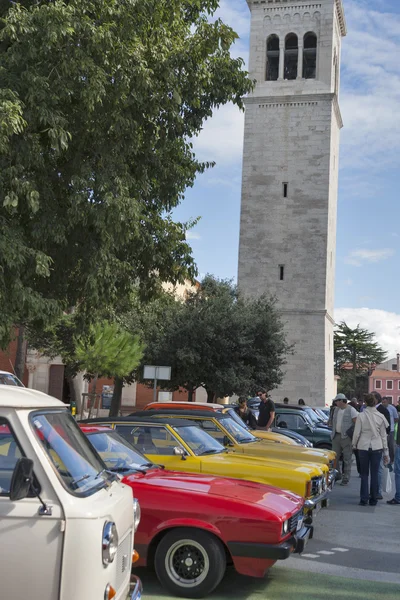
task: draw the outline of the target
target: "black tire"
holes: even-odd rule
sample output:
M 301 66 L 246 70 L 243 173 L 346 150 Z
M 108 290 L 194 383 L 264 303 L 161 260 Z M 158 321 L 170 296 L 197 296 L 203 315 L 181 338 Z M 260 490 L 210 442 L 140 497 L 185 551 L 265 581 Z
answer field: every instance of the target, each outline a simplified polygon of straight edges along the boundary
M 214 590 L 223 578 L 226 568 L 226 555 L 222 543 L 213 535 L 201 530 L 188 528 L 177 528 L 167 533 L 161 540 L 156 550 L 154 563 L 157 576 L 161 584 L 176 596 L 182 596 L 188 598 L 201 598 L 206 596 Z

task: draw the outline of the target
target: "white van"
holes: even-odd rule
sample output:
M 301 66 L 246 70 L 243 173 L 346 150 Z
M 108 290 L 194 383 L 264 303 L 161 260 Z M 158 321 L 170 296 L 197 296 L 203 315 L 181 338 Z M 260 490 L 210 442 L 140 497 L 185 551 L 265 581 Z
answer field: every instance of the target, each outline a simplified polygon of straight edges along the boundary
M 140 507 L 132 497 L 132 490 L 121 483 L 118 476 L 109 471 L 80 430 L 66 408 L 60 401 L 36 391 L 20 387 L 0 386 L 0 598 L 16 600 L 127 600 L 139 600 L 142 592 L 140 580 L 131 576 L 132 561 L 137 554 L 133 548 L 133 540 L 140 518 Z

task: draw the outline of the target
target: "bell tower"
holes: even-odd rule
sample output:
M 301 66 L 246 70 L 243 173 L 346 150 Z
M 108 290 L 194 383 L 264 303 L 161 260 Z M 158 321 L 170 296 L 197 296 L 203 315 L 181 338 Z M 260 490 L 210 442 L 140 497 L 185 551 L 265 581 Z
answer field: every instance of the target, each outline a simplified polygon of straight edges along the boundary
M 247 0 L 251 14 L 250 57 L 249 62 L 250 76 L 257 81 L 253 92 L 246 100 L 238 281 L 240 290 L 245 294 L 255 296 L 265 293 L 276 297 L 289 342 L 294 344 L 293 354 L 288 356 L 283 384 L 270 394 L 277 402 L 287 395 L 293 405 L 301 397 L 307 403 L 317 405 L 333 398 L 335 390 L 333 363 L 333 325 L 339 138 L 342 123 L 339 105 L 341 38 L 347 34 L 342 0 Z

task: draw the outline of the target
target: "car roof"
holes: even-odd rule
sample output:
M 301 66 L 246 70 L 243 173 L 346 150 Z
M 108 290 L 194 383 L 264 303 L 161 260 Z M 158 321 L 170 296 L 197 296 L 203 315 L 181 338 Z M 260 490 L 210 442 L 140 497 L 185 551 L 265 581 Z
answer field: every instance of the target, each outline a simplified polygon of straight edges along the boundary
M 226 405 L 219 404 L 215 403 L 197 402 L 179 401 L 172 401 L 168 402 L 152 402 L 147 405 L 144 409 L 145 411 L 166 409 L 175 408 L 178 410 L 183 410 L 185 407 L 188 410 L 205 410 L 210 411 L 220 410 L 224 409 Z
M 306 409 L 310 409 L 312 407 L 307 406 L 293 405 L 288 405 L 281 403 L 274 403 L 276 408 L 282 408 L 295 410 L 299 410 L 301 411 Z
M 100 424 L 112 423 L 125 424 L 133 423 L 155 425 L 164 424 L 169 425 L 175 427 L 193 426 L 196 424 L 192 421 L 180 419 L 168 418 L 168 417 L 152 419 L 152 418 L 148 416 L 144 417 L 128 416 L 126 417 L 110 417 L 91 419 L 86 420 L 79 422 L 86 425 L 99 423 Z M 146 411 L 147 413 L 151 411 Z
M 0 385 L 0 407 L 31 409 L 54 407 L 56 408 L 65 407 L 65 404 L 55 398 L 37 390 L 16 386 Z
M 159 410 L 153 410 L 139 411 L 136 413 L 131 413 L 131 415 L 129 416 L 136 417 L 150 418 L 154 415 L 168 415 L 181 416 L 181 415 L 194 418 L 195 417 L 201 417 L 210 419 L 213 418 L 220 420 L 231 417 L 227 414 L 221 413 L 217 413 L 212 411 L 198 410 L 187 410 L 179 409 L 175 410 L 171 409 L 161 409 Z

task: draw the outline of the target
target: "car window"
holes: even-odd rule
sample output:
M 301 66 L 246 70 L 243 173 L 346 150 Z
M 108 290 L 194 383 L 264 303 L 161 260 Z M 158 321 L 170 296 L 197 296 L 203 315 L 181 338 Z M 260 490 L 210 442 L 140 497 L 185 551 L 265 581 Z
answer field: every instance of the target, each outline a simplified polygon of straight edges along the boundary
M 3 385 L 7 385 L 20 387 L 24 387 L 21 381 L 14 375 L 10 373 L 0 373 L 0 384 Z
M 120 426 L 116 425 L 116 430 L 131 443 L 141 452 L 145 454 L 151 454 L 169 456 L 174 456 L 174 448 L 178 447 L 182 447 L 177 439 L 171 434 L 169 430 L 164 427 L 150 426 L 130 426 L 130 439 L 120 431 Z
M 4 419 L 0 419 L 0 496 L 9 495 L 12 476 L 17 460 L 23 456 L 15 436 Z
M 295 430 L 300 430 L 305 428 L 305 423 L 302 417 L 299 415 L 291 413 L 282 413 L 277 416 L 277 425 L 285 423 L 287 428 Z
M 195 424 L 199 426 L 211 436 L 222 444 L 223 444 L 225 435 L 223 431 L 212 421 L 205 420 L 203 421 L 198 420 Z

